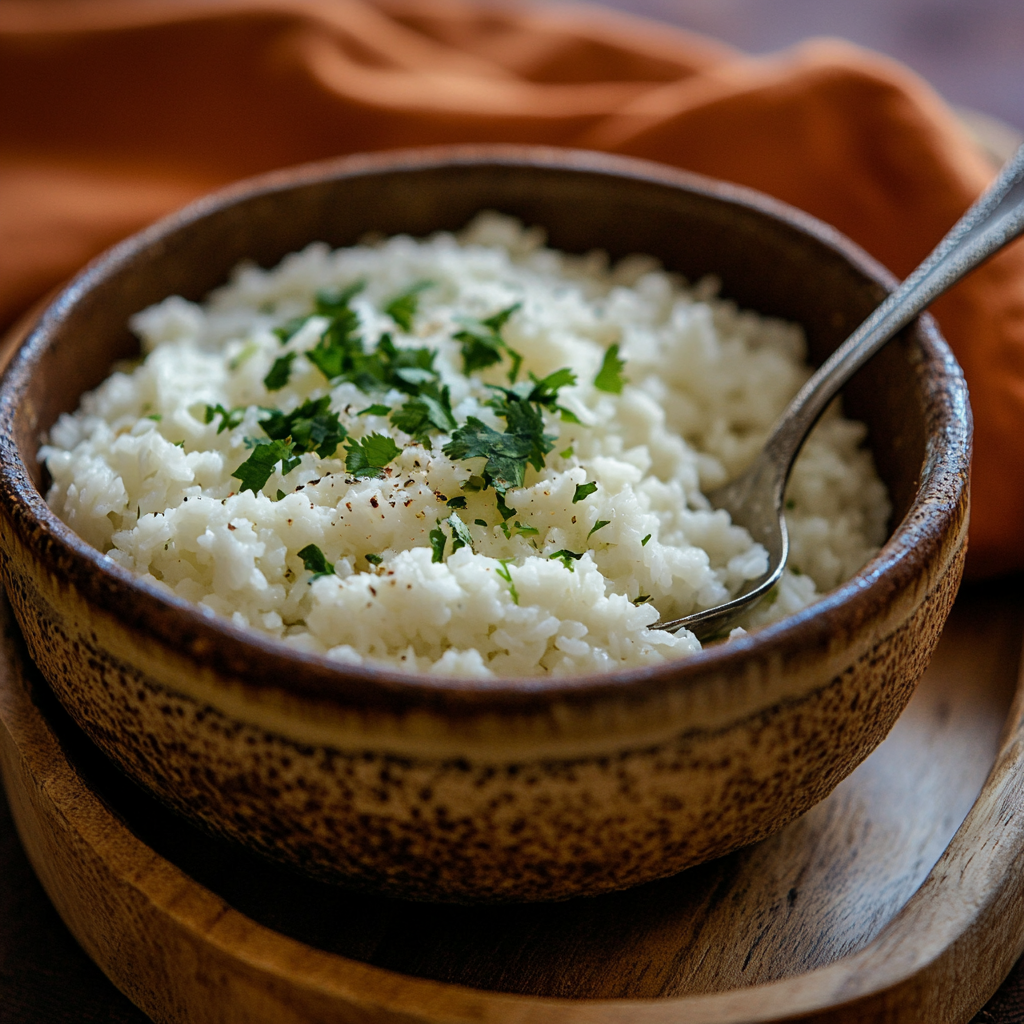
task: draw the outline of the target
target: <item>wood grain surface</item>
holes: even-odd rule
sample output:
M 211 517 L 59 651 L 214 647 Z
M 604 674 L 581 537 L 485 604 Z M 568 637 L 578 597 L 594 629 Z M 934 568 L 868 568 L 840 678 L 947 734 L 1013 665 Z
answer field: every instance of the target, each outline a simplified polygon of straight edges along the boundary
M 301 880 L 194 832 L 124 781 L 72 727 L 30 667 L 19 668 L 31 702 L 9 671 L 3 686 L 4 760 L 12 807 L 44 884 L 76 936 L 123 989 L 158 1020 L 175 1021 L 547 1021 L 788 1021 L 796 1011 L 820 1020 L 965 1021 L 980 1007 L 1012 965 L 1024 940 L 1018 864 L 1024 829 L 1014 813 L 1021 800 L 1020 707 L 1010 708 L 1016 682 L 1024 603 L 998 587 L 971 590 L 959 602 L 924 684 L 889 738 L 830 798 L 771 840 L 673 878 L 619 894 L 558 904 L 487 908 L 441 907 L 354 895 Z M 980 800 L 974 803 L 999 747 L 1002 753 Z

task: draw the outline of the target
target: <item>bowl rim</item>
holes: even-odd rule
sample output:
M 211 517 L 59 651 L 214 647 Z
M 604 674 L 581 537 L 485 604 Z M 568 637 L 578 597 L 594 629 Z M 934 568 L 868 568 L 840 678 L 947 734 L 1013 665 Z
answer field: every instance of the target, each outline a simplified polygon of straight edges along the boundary
M 945 558 L 937 571 L 944 572 L 966 527 L 972 421 L 964 375 L 931 317 L 926 314 L 910 325 L 934 371 L 926 399 L 931 428 L 915 500 L 876 555 L 860 571 L 804 609 L 748 635 L 685 658 L 595 675 L 467 678 L 406 672 L 382 665 L 352 665 L 297 650 L 272 637 L 236 625 L 143 581 L 80 538 L 52 512 L 31 478 L 14 441 L 14 424 L 35 364 L 76 304 L 107 279 L 129 269 L 133 260 L 182 229 L 227 207 L 324 181 L 459 166 L 485 165 L 572 171 L 640 180 L 697 193 L 782 222 L 836 253 L 856 271 L 890 291 L 897 278 L 846 236 L 809 214 L 752 189 L 645 160 L 583 150 L 509 144 L 474 144 L 421 147 L 353 155 L 294 166 L 247 178 L 203 196 L 107 249 L 78 272 L 31 324 L 0 377 L 0 512 L 39 561 L 63 567 L 62 581 L 124 624 L 245 687 L 359 707 L 389 710 L 440 709 L 455 715 L 504 710 L 541 710 L 556 701 L 594 703 L 625 688 L 632 700 L 711 675 L 736 675 L 753 655 L 763 659 L 798 650 L 827 646 L 839 612 L 845 622 L 866 623 L 877 617 L 878 606 L 899 591 L 894 576 L 910 583 L 919 576 L 934 577 L 933 558 Z M 946 527 L 959 528 L 952 544 L 946 543 Z M 928 513 L 940 519 L 927 530 Z M 185 626 L 192 640 L 181 645 Z

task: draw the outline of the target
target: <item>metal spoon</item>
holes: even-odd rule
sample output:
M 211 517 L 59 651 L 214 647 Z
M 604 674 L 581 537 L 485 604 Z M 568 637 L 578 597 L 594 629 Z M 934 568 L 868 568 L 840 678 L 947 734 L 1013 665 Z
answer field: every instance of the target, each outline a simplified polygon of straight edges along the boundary
M 718 633 L 763 598 L 780 579 L 788 557 L 789 543 L 782 499 L 791 468 L 806 437 L 826 407 L 850 377 L 928 305 L 978 265 L 1024 232 L 1024 145 L 1004 167 L 993 184 L 962 217 L 927 258 L 816 371 L 778 419 L 757 459 L 741 476 L 707 495 L 713 507 L 728 510 L 733 522 L 746 528 L 768 551 L 769 564 L 765 574 L 750 583 L 749 589 L 726 603 L 652 626 L 672 632 L 685 627 L 703 639 Z

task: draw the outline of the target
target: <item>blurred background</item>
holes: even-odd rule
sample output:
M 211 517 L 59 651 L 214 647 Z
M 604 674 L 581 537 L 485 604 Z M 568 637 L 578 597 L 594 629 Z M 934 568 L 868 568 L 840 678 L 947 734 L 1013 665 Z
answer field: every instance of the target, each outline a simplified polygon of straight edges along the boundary
M 603 0 L 604 6 L 652 18 L 715 37 L 750 53 L 764 53 L 786 47 L 812 35 L 836 35 L 899 59 L 931 82 L 951 103 L 993 116 L 1024 131 L 1024 0 Z

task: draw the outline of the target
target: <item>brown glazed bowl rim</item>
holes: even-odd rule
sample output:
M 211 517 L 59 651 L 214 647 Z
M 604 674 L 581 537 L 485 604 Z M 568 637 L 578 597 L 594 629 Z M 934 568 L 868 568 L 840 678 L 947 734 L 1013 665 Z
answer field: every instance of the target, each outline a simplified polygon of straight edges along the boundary
M 838 617 L 847 628 L 869 623 L 902 586 L 946 568 L 932 563 L 943 556 L 945 534 L 954 527 L 967 485 L 970 454 L 971 416 L 963 373 L 930 316 L 919 317 L 915 329 L 931 371 L 926 413 L 930 428 L 916 498 L 876 556 L 851 578 L 804 609 L 743 637 L 680 660 L 599 675 L 474 679 L 399 672 L 386 667 L 342 665 L 324 656 L 296 651 L 277 640 L 199 611 L 196 605 L 152 587 L 83 541 L 51 511 L 33 482 L 13 440 L 15 419 L 39 357 L 60 329 L 69 310 L 102 281 L 130 269 L 132 261 L 184 227 L 226 207 L 325 180 L 461 165 L 507 166 L 510 171 L 538 167 L 641 180 L 695 192 L 779 221 L 835 252 L 864 276 L 891 290 L 897 279 L 847 237 L 810 215 L 756 191 L 651 162 L 586 151 L 517 145 L 484 144 L 420 148 L 358 155 L 296 166 L 247 179 L 202 197 L 105 251 L 74 277 L 33 324 L 0 378 L 0 505 L 8 524 L 45 564 L 59 565 L 64 583 L 77 589 L 87 602 L 213 671 L 258 690 L 285 690 L 290 697 L 393 712 L 431 710 L 458 717 L 488 713 L 540 711 L 558 702 L 587 704 L 617 695 L 636 701 L 711 675 L 734 676 L 750 658 L 762 662 L 828 646 Z

